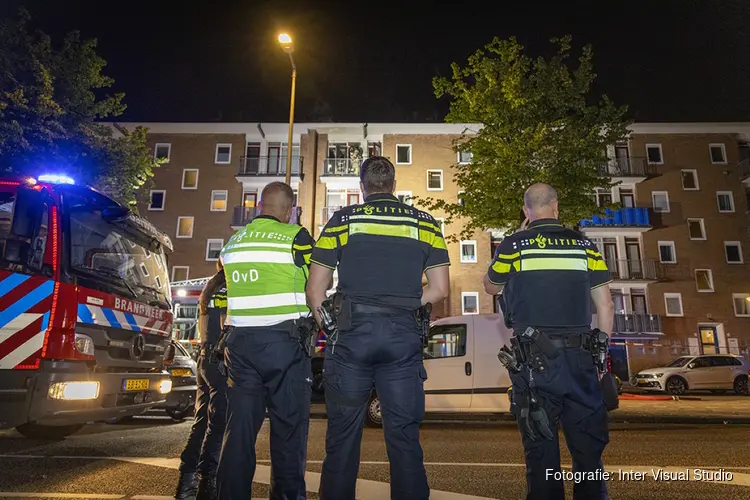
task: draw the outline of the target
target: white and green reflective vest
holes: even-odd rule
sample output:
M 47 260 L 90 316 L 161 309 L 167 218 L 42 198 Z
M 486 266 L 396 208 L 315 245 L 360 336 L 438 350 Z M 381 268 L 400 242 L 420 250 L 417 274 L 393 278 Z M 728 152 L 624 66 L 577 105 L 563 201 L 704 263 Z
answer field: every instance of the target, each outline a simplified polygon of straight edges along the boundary
M 306 303 L 305 289 L 307 280 L 305 272 L 295 264 L 293 254 L 293 242 L 301 226 L 283 223 L 269 218 L 256 218 L 242 230 L 233 235 L 221 252 L 227 286 L 228 306 L 226 324 L 238 327 L 259 327 L 275 325 L 282 322 L 308 316 L 310 311 Z

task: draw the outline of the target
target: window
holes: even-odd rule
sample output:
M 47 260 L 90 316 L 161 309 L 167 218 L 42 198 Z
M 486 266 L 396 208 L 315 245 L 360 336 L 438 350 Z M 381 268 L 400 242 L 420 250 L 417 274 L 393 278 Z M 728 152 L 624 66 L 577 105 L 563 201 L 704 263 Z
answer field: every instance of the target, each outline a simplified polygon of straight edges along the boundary
M 411 196 L 412 198 L 412 192 L 410 191 L 396 191 L 395 196 L 398 198 L 399 202 L 409 205 L 412 205 Z
M 128 295 L 138 301 L 150 302 L 155 299 L 164 306 L 171 300 L 166 284 L 167 276 L 166 270 L 158 268 L 151 256 L 162 252 L 154 247 L 147 253 L 150 240 L 148 236 L 137 231 L 131 226 L 126 231 L 121 225 L 106 221 L 99 210 L 107 206 L 98 202 L 95 197 L 70 195 L 66 197 L 70 207 L 68 212 L 70 229 L 69 242 L 69 261 L 71 272 L 76 275 L 80 285 L 101 290 L 112 287 L 124 296 Z M 154 277 L 163 276 L 161 288 Z
M 460 242 L 460 252 L 461 250 L 460 259 L 461 263 L 477 263 L 477 244 L 475 240 L 466 240 Z
M 744 293 L 735 293 L 732 295 L 733 299 L 733 304 L 735 316 L 741 316 L 745 317 L 750 316 L 750 294 Z
M 218 261 L 221 251 L 224 246 L 224 239 L 208 239 L 206 247 L 206 261 Z
M 726 164 L 727 162 L 725 144 L 710 144 L 709 148 L 711 163 L 714 164 Z
M 412 164 L 412 146 L 400 144 L 401 145 L 396 145 L 396 164 Z
M 662 149 L 661 144 L 646 144 L 646 148 L 647 158 L 649 164 L 662 164 L 663 160 Z
M 730 264 L 742 264 L 743 260 L 741 244 L 739 241 L 725 241 L 724 243 L 726 262 Z
M 227 205 L 228 191 L 224 190 L 213 190 L 211 194 L 211 200 L 210 211 L 218 211 L 222 212 L 227 210 Z
M 154 156 L 155 159 L 162 159 L 166 161 L 164 162 L 169 162 L 171 154 L 171 143 L 158 143 L 155 145 Z
M 683 310 L 681 294 L 679 293 L 665 293 L 664 295 L 666 316 L 683 316 Z
M 688 226 L 689 230 L 689 235 L 691 240 L 706 240 L 705 228 L 703 219 L 687 219 Z
M 479 314 L 479 296 L 478 292 L 462 292 L 462 315 L 472 315 Z
M 436 222 L 438 222 L 440 229 L 442 235 L 445 236 L 445 225 L 444 218 L 440 217 L 435 217 Z
M 427 191 L 443 191 L 443 170 L 427 170 Z
M 163 211 L 165 206 L 165 202 L 166 190 L 150 190 L 150 203 L 148 209 L 150 211 Z
M 698 190 L 699 188 L 697 170 L 682 169 L 681 172 L 681 177 L 683 190 Z
M 461 151 L 459 152 L 458 153 L 458 163 L 463 164 L 467 164 L 472 162 L 473 158 L 473 153 L 469 151 Z
M 712 271 L 709 269 L 695 269 L 695 279 L 698 292 L 713 292 L 714 290 L 712 276 Z
M 733 193 L 730 191 L 719 191 L 716 193 L 717 199 L 718 211 L 721 213 L 731 213 L 735 211 L 733 196 Z
M 172 273 L 171 278 L 172 282 L 185 281 L 189 279 L 189 266 L 172 266 Z
M 193 235 L 194 217 L 190 216 L 179 216 L 177 223 L 177 231 L 176 238 L 192 238 Z
M 193 190 L 197 189 L 198 185 L 198 176 L 199 172 L 198 169 L 184 169 L 182 179 L 182 189 L 187 190 Z
M 670 204 L 668 194 L 668 192 L 664 191 L 652 191 L 652 202 L 653 208 L 655 213 L 670 213 Z
M 425 359 L 452 357 L 460 357 L 466 355 L 467 332 L 467 328 L 465 324 L 451 324 L 447 325 L 441 325 L 432 327 L 429 333 L 427 346 L 424 351 L 424 355 Z
M 659 241 L 658 244 L 660 260 L 661 263 L 677 263 L 676 255 L 675 246 L 673 241 Z
M 231 160 L 232 144 L 217 144 L 215 154 L 215 164 L 230 164 Z
M 459 191 L 457 197 L 457 203 L 461 206 L 465 206 L 465 200 L 462 196 L 462 193 L 463 195 L 464 191 Z

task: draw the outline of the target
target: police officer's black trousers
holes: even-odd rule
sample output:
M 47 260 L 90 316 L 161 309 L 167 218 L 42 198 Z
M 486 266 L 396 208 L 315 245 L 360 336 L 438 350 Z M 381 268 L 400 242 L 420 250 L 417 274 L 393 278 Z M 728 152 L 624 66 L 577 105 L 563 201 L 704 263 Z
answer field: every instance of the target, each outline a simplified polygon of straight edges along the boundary
M 250 498 L 253 480 L 256 469 L 256 439 L 265 418 L 267 407 L 270 423 L 271 484 L 270 499 L 275 500 L 297 500 L 306 498 L 305 470 L 306 464 L 312 377 L 310 359 L 305 356 L 298 341 L 291 338 L 289 331 L 254 328 L 233 328 L 226 339 L 225 360 L 229 379 L 227 424 L 218 473 L 219 498 L 223 500 L 242 500 Z
M 191 429 L 186 446 L 181 455 L 180 472 L 185 473 L 199 472 L 209 474 L 215 474 L 217 469 L 225 427 L 227 402 L 226 398 L 227 380 L 219 371 L 218 364 L 210 362 L 207 356 L 202 355 L 198 358 L 197 375 L 197 388 L 194 422 Z
M 529 376 L 527 368 L 523 373 L 510 376 L 513 383 L 513 412 L 518 421 L 525 452 L 527 475 L 527 500 L 564 500 L 563 481 L 554 475 L 561 472 L 560 453 L 557 428 L 561 423 L 567 446 L 573 459 L 573 472 L 601 474 L 603 466 L 601 457 L 605 447 L 609 441 L 608 416 L 603 400 L 596 370 L 591 353 L 580 348 L 559 349 L 559 355 L 553 359 L 547 359 L 548 367 L 543 373 L 531 372 L 538 398 L 549 418 L 555 440 L 546 440 L 540 437 L 535 441 L 525 434 L 518 404 L 521 394 L 528 388 Z M 586 480 L 574 484 L 574 499 L 579 500 L 601 500 L 609 498 L 606 483 L 601 480 Z
M 326 438 L 326 457 L 323 464 L 320 491 L 321 500 L 354 500 L 360 457 L 360 450 L 365 412 L 374 385 L 380 400 L 382 418 L 391 476 L 391 498 L 395 500 L 425 500 L 429 498 L 429 490 L 423 460 L 423 452 L 419 442 L 419 426 L 425 410 L 424 382 L 426 375 L 423 363 L 420 334 L 413 317 L 408 314 L 394 316 L 360 316 L 354 319 L 352 329 L 341 331 L 334 347 L 328 339 L 324 364 L 324 379 L 328 424 Z

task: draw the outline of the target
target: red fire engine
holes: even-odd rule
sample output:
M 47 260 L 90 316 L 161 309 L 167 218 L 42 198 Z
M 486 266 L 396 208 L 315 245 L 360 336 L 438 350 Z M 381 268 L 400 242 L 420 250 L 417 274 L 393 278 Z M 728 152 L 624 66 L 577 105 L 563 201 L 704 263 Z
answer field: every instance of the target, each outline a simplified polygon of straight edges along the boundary
M 165 250 L 172 252 L 171 239 L 112 199 L 88 187 L 78 186 L 68 177 L 51 175 L 34 178 L 0 178 L 0 428 L 14 428 L 27 437 L 54 438 L 72 434 L 89 422 L 138 415 L 163 402 L 171 389 L 171 379 L 163 367 L 173 320 Z

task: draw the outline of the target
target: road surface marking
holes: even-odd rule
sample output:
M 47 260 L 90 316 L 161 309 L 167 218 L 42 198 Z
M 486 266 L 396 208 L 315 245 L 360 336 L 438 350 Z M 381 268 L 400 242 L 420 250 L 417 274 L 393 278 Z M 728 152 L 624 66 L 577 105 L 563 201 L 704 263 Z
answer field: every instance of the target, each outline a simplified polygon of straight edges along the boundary
M 380 500 L 390 497 L 390 484 L 371 480 L 357 479 L 356 500 Z M 177 458 L 169 459 L 126 457 L 106 457 L 110 459 L 144 465 L 163 467 L 177 470 L 181 461 Z M 437 490 L 431 490 L 430 495 L 431 500 L 489 500 L 489 497 L 482 497 Z M 271 467 L 264 465 L 257 465 L 253 482 L 267 485 L 271 484 Z M 306 471 L 305 478 L 307 492 L 318 492 L 321 474 L 314 472 Z
M 127 495 L 103 494 L 66 493 L 47 493 L 11 492 L 0 492 L 0 498 L 64 498 L 81 499 L 106 500 L 123 499 Z

